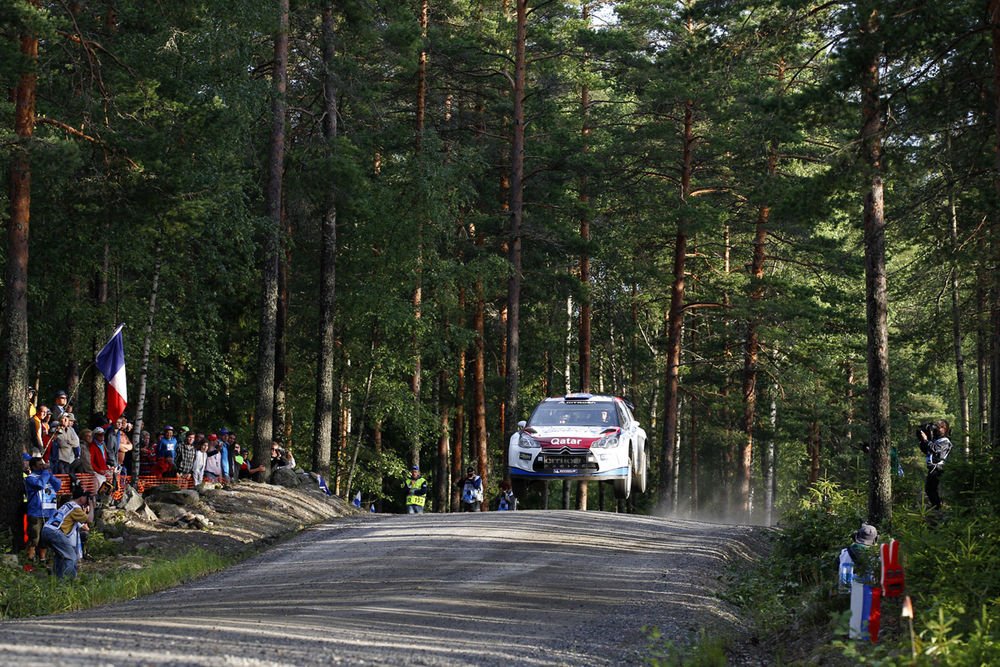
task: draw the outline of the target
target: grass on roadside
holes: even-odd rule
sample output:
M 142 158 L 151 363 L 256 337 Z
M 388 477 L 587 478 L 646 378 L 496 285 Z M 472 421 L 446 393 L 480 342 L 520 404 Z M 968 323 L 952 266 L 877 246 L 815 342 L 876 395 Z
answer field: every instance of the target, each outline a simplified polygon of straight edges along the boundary
M 83 574 L 73 581 L 58 580 L 54 577 L 25 572 L 19 569 L 0 569 L 0 619 L 28 617 L 79 610 L 113 602 L 132 599 L 172 587 L 223 569 L 235 560 L 197 548 L 175 557 L 164 557 L 150 561 L 140 570 L 122 570 L 97 574 Z

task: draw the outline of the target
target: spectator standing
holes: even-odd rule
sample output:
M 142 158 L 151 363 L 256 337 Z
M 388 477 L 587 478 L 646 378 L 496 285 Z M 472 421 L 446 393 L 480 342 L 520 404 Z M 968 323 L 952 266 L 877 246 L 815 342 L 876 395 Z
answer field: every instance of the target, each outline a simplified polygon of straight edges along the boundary
M 419 466 L 411 466 L 410 477 L 404 481 L 404 486 L 407 490 L 406 503 L 407 513 L 412 514 L 416 514 L 423 513 L 425 508 L 428 485 L 427 481 L 420 473 Z
M 37 457 L 30 460 L 31 473 L 24 479 L 25 494 L 27 499 L 28 534 L 27 557 L 30 561 L 34 561 L 37 554 L 43 562 L 46 558 L 46 548 L 40 547 L 39 542 L 43 526 L 55 514 L 57 507 L 57 494 L 61 487 L 61 481 L 55 477 L 43 459 Z
M 195 435 L 192 431 L 187 431 L 183 442 L 178 448 L 175 462 L 177 474 L 182 477 L 187 478 L 192 476 L 195 462 L 196 451 L 195 442 Z
M 68 402 L 68 393 L 64 390 L 59 390 L 55 394 L 51 411 L 53 424 L 57 423 L 63 414 L 70 411 L 67 406 Z
M 83 429 L 80 433 L 80 455 L 73 465 L 72 470 L 73 474 L 85 473 L 93 475 L 94 471 L 91 462 L 90 448 L 93 441 L 93 433 L 91 429 Z
M 40 456 L 46 451 L 46 446 L 49 440 L 51 412 L 46 405 L 41 405 L 32 419 L 33 423 L 33 439 L 32 446 Z
M 944 419 L 931 423 L 930 433 L 921 428 L 917 433 L 920 439 L 919 446 L 926 458 L 927 474 L 925 485 L 925 492 L 933 509 L 940 510 L 942 506 L 942 502 L 939 491 L 940 480 L 943 475 L 945 462 L 953 446 L 948 436 L 950 432 L 950 424 Z
M 207 481 L 216 481 L 223 477 L 223 465 L 224 455 L 222 447 L 218 444 L 218 438 L 216 434 L 209 434 L 207 441 L 208 445 L 206 462 L 204 472 L 204 479 Z
M 107 460 L 107 454 L 105 440 L 105 431 L 103 427 L 98 427 L 92 430 L 93 441 L 89 445 L 90 459 L 90 464 L 95 477 L 95 487 L 100 488 L 107 479 L 109 471 Z
M 177 440 L 174 436 L 174 431 L 172 426 L 168 425 L 164 428 L 164 435 L 159 439 L 158 444 L 157 455 L 162 459 L 169 458 L 171 467 L 174 465 L 174 458 L 176 454 L 177 444 Z
M 52 474 L 69 473 L 80 454 L 80 441 L 79 437 L 72 427 L 73 421 L 73 414 L 64 411 L 60 418 L 58 426 L 54 430 L 51 445 L 51 454 L 50 459 Z
M 192 471 L 193 482 L 195 486 L 200 486 L 203 482 L 206 467 L 209 444 L 205 439 L 197 443 Z
M 41 539 L 42 543 L 52 548 L 54 552 L 54 561 L 53 574 L 59 578 L 75 578 L 77 573 L 77 564 L 82 555 L 82 533 L 89 532 L 90 524 L 93 520 L 93 512 L 90 493 L 86 491 L 79 484 L 72 487 L 72 499 L 57 510 L 54 514 L 43 526 Z
M 481 506 L 484 496 L 482 481 L 481 477 L 475 473 L 475 469 L 470 465 L 466 470 L 466 476 L 456 484 L 461 487 L 461 504 L 463 512 L 477 512 L 481 510 Z

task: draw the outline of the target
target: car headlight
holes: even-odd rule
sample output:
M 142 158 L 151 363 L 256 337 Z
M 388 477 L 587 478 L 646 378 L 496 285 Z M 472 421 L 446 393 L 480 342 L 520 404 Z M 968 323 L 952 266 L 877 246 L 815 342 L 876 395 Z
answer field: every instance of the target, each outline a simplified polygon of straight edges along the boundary
M 530 436 L 522 432 L 519 435 L 519 446 L 526 449 L 538 449 L 541 447 L 540 443 Z
M 617 446 L 619 443 L 619 432 L 613 432 L 602 437 L 591 445 L 592 448 L 608 448 Z

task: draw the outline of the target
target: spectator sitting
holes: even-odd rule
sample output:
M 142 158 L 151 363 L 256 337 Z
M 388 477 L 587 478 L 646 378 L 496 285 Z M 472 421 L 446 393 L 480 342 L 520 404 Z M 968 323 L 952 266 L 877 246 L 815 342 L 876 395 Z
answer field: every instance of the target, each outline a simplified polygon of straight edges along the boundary
M 57 494 L 61 487 L 61 481 L 54 476 L 43 459 L 39 458 L 32 458 L 30 464 L 31 473 L 24 479 L 25 495 L 27 499 L 28 534 L 27 557 L 31 562 L 35 560 L 37 547 L 40 559 L 44 562 L 46 558 L 46 549 L 39 546 L 39 541 L 44 524 L 55 514 L 57 508 L 56 504 Z
M 77 571 L 77 563 L 82 556 L 82 533 L 89 532 L 93 514 L 91 503 L 91 494 L 78 485 L 72 487 L 72 499 L 57 510 L 42 528 L 41 545 L 51 546 L 55 554 L 53 572 L 57 578 L 75 578 Z

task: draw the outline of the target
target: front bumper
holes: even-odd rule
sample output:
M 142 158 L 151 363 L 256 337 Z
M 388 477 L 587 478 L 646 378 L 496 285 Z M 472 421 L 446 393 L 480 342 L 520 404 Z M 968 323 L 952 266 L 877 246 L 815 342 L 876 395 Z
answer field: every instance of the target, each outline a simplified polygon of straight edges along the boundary
M 630 474 L 627 455 L 624 448 L 594 449 L 577 450 L 529 449 L 513 446 L 510 451 L 508 469 L 511 477 L 542 479 L 600 479 L 604 480 L 624 478 Z

